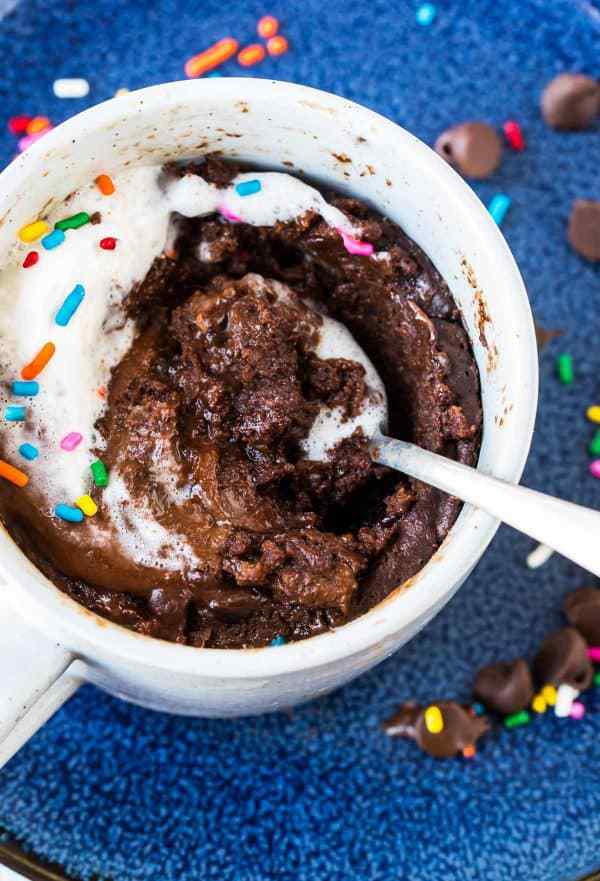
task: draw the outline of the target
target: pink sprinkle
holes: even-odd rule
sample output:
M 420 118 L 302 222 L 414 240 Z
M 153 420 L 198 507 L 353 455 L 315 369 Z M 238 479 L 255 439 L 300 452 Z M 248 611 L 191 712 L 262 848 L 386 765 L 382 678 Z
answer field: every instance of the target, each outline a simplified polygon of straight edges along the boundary
M 49 127 L 33 134 L 25 136 L 18 141 L 18 147 L 20 152 L 24 151 L 39 139 L 49 132 L 53 128 L 50 125 Z
M 374 253 L 374 247 L 371 243 L 363 242 L 355 238 L 344 232 L 340 227 L 336 229 L 341 236 L 345 247 L 348 252 L 353 255 L 370 256 Z
M 595 662 L 600 662 L 600 647 L 588 647 L 587 654 L 590 659 Z
M 222 216 L 226 219 L 232 222 L 242 222 L 242 218 L 233 213 L 229 210 L 225 204 L 222 204 L 218 209 Z
M 571 718 L 579 720 L 582 719 L 585 714 L 585 708 L 583 704 L 578 701 L 574 701 L 571 708 L 570 715 Z
M 595 459 L 589 466 L 589 470 L 592 475 L 596 478 L 600 478 L 600 459 Z
M 69 432 L 60 442 L 60 446 L 63 450 L 68 451 L 72 451 L 79 445 L 83 438 L 82 434 L 75 432 Z

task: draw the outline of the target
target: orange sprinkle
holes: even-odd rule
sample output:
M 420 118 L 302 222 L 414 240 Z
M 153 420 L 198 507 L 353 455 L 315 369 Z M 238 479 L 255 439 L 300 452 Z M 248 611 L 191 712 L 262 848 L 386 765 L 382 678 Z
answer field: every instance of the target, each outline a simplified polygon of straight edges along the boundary
M 55 344 L 51 342 L 47 342 L 32 360 L 32 361 L 21 370 L 21 375 L 24 380 L 33 380 L 45 367 L 53 356 L 56 350 Z
M 185 73 L 190 78 L 195 78 L 217 67 L 229 59 L 237 52 L 238 46 L 238 41 L 233 38 L 227 37 L 219 41 L 212 46 L 188 60 L 185 65 Z
M 0 460 L 0 477 L 4 478 L 17 486 L 22 487 L 26 486 L 29 481 L 29 477 L 23 472 L 3 460 Z
M 277 33 L 279 26 L 278 20 L 274 17 L 269 15 L 264 15 L 259 21 L 257 27 L 257 32 L 259 36 L 265 39 L 271 38 Z
M 111 177 L 105 174 L 101 174 L 96 178 L 95 182 L 98 188 L 102 194 L 107 196 L 113 194 L 115 191 L 115 187 Z
M 280 34 L 269 39 L 267 43 L 267 50 L 270 56 L 274 57 L 279 56 L 287 52 L 289 45 L 287 39 Z
M 102 385 L 102 386 L 98 387 L 97 392 L 98 396 L 102 398 L 106 398 L 106 387 Z
M 240 51 L 237 57 L 238 62 L 241 66 L 248 67 L 254 66 L 256 64 L 261 62 L 265 57 L 265 49 L 259 44 L 251 44 Z
M 30 135 L 38 133 L 50 127 L 51 124 L 49 119 L 44 116 L 35 116 L 28 124 L 26 130 L 27 135 Z
M 462 749 L 462 753 L 465 758 L 473 758 L 476 754 L 476 749 L 474 745 L 468 745 Z

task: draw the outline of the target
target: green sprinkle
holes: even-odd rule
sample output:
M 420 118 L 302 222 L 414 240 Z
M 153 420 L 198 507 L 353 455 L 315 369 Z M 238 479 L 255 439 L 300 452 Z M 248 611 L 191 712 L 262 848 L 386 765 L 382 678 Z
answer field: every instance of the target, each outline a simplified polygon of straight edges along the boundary
M 106 487 L 108 484 L 108 472 L 103 462 L 99 459 L 92 463 L 90 467 L 95 484 L 99 487 Z
M 55 225 L 55 229 L 63 230 L 76 229 L 90 222 L 90 215 L 86 212 L 81 212 L 59 221 Z
M 600 428 L 595 433 L 590 443 L 588 448 L 590 454 L 597 457 L 600 456 Z
M 573 362 L 572 357 L 568 354 L 562 354 L 557 357 L 556 365 L 559 379 L 563 384 L 568 385 L 572 384 L 574 380 Z
M 599 670 L 595 672 L 593 682 L 595 686 L 600 686 L 600 670 Z
M 527 724 L 530 720 L 530 716 L 527 710 L 523 710 L 508 716 L 504 720 L 504 724 L 506 728 L 510 729 Z

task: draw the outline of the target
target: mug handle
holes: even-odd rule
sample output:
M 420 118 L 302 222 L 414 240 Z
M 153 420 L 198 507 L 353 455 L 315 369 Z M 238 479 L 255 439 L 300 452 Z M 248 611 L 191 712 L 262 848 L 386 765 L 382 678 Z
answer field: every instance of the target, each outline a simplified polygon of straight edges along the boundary
M 0 579 L 0 769 L 17 751 L 78 688 L 83 679 L 77 675 L 75 656 L 54 639 L 49 638 L 39 630 L 31 627 L 14 609 L 7 599 L 8 586 Z

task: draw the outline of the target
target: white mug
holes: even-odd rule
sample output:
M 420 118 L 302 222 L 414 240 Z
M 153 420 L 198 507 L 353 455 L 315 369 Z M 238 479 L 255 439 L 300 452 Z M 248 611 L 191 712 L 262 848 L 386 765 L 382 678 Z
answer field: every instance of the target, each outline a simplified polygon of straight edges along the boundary
M 50 132 L 19 157 L 0 175 L 0 259 L 5 262 L 20 227 L 101 173 L 116 174 L 126 166 L 189 158 L 215 151 L 259 165 L 302 173 L 364 199 L 397 222 L 425 250 L 449 284 L 468 329 L 481 377 L 484 418 L 483 440 L 478 468 L 513 483 L 519 481 L 530 444 L 537 402 L 537 351 L 532 319 L 524 284 L 503 237 L 481 202 L 455 172 L 428 147 L 389 120 L 339 97 L 301 86 L 258 79 L 224 78 L 166 84 L 128 94 L 87 110 Z M 36 569 L 3 529 L 0 537 L 0 766 L 86 680 L 113 694 L 146 707 L 187 715 L 227 717 L 277 710 L 322 695 L 375 666 L 415 635 L 450 599 L 478 561 L 499 525 L 496 519 L 466 504 L 439 551 L 409 583 L 399 584 L 383 602 L 358 619 L 334 631 L 279 647 L 239 650 L 202 649 L 150 639 L 100 618 L 64 595 Z

